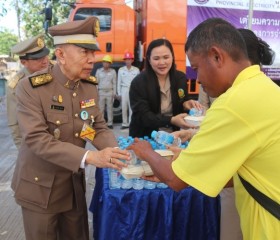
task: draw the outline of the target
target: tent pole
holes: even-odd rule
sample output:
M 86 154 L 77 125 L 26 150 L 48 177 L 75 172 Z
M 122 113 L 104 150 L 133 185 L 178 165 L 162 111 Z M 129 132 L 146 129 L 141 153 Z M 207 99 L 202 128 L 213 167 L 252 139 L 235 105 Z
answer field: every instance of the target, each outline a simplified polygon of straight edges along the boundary
M 248 29 L 250 29 L 251 31 L 252 27 L 252 22 L 253 14 L 254 0 L 249 0 L 249 6 L 248 21 Z

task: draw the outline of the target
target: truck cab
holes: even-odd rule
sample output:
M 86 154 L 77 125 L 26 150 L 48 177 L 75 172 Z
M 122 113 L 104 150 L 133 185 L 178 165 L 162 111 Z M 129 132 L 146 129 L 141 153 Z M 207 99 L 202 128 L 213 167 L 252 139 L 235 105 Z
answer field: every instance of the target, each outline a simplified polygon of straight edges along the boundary
M 77 0 L 74 7 L 71 11 L 69 17 L 69 21 L 82 20 L 89 16 L 94 16 L 98 17 L 100 24 L 100 32 L 98 37 L 98 41 L 99 45 L 101 51 L 96 53 L 96 61 L 95 68 L 100 67 L 103 56 L 107 54 L 112 55 L 113 61 L 112 67 L 117 69 L 123 65 L 123 57 L 125 52 L 128 51 L 133 52 L 135 47 L 135 17 L 134 10 L 125 4 L 124 0 Z

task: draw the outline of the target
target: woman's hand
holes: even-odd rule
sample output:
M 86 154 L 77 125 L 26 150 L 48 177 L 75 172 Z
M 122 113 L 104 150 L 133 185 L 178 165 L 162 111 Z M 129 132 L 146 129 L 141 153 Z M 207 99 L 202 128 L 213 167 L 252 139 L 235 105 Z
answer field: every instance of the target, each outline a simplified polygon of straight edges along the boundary
M 172 161 L 173 161 L 178 157 L 182 150 L 183 149 L 178 147 L 172 146 L 167 146 L 167 149 L 172 151 L 174 154 L 171 160 Z
M 204 106 L 199 103 L 198 101 L 192 100 L 187 100 L 189 101 L 185 101 L 183 104 L 184 109 L 186 110 L 190 110 L 191 108 L 195 108 L 199 110 L 204 110 Z
M 184 142 L 188 141 L 195 135 L 198 130 L 199 129 L 195 129 L 191 128 L 189 129 L 176 131 L 171 133 L 175 138 L 180 138 L 182 142 Z
M 187 115 L 186 113 L 182 113 L 172 117 L 170 122 L 172 123 L 170 124 L 177 126 L 177 127 L 185 129 L 190 128 L 196 128 L 196 126 L 194 125 L 188 124 L 184 119 Z

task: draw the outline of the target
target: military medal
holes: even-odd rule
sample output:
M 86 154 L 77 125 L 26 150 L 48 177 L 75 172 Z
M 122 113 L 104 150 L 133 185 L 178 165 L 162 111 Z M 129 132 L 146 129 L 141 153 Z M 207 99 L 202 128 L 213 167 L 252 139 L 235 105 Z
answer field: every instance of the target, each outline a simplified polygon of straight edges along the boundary
M 63 101 L 62 95 L 58 95 L 58 102 L 60 103 L 64 102 Z
M 83 120 L 87 120 L 88 118 L 88 112 L 86 111 L 82 111 L 80 114 L 81 119 Z
M 90 107 L 95 106 L 95 100 L 93 99 L 90 99 L 86 100 L 80 101 L 80 106 L 82 109 Z
M 89 125 L 85 123 L 84 124 L 80 134 L 80 138 L 81 138 L 86 141 L 93 141 L 95 136 L 95 130 Z
M 56 102 L 62 103 L 63 102 L 63 98 L 62 95 L 58 95 L 58 98 L 57 96 L 53 96 L 52 99 L 55 103 Z
M 57 102 L 58 100 L 57 96 L 53 96 L 52 99 L 54 102 Z

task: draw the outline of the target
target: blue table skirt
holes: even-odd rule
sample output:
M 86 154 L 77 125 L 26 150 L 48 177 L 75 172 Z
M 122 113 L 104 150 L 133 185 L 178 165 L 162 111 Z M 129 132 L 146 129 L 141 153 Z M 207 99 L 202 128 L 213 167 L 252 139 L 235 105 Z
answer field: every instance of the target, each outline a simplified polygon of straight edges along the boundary
M 220 197 L 211 198 L 190 187 L 178 192 L 173 191 L 169 188 L 165 189 L 141 190 L 128 189 L 130 190 L 114 189 L 109 189 L 109 179 L 107 169 L 97 169 L 96 174 L 96 185 L 90 206 L 90 210 L 93 214 L 94 239 L 97 240 L 219 240 L 220 212 Z

